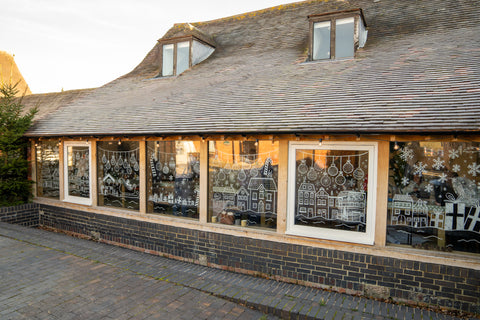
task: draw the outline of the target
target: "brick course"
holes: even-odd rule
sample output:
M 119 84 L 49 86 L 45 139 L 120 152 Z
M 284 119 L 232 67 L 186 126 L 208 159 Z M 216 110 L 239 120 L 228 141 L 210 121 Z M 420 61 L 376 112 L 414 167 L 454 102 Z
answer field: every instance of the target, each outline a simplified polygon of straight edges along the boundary
M 35 227 L 39 226 L 39 205 L 34 203 L 29 203 L 21 205 L 10 207 L 0 207 L 0 221 L 9 223 L 14 224 L 31 227 Z
M 480 314 L 480 271 L 408 260 L 362 254 L 234 236 L 159 224 L 39 204 L 29 204 L 21 207 L 16 211 L 11 208 L 0 209 L 0 221 L 52 228 L 118 245 L 185 261 L 208 265 L 213 267 L 322 288 L 331 289 L 336 291 L 392 299 L 398 301 L 447 307 Z

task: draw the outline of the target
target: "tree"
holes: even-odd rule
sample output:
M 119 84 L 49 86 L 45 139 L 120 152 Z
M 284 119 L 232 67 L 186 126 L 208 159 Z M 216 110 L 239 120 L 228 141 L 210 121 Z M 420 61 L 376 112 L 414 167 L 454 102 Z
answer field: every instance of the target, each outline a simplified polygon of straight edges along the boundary
M 22 99 L 15 96 L 18 91 L 15 85 L 5 83 L 1 83 L 0 86 L 0 207 L 7 206 L 12 206 L 28 202 L 31 195 L 31 186 L 33 182 L 28 180 L 28 168 L 29 164 L 27 160 L 26 153 L 28 140 L 23 136 L 31 125 L 37 109 L 33 108 L 26 112 L 23 109 Z

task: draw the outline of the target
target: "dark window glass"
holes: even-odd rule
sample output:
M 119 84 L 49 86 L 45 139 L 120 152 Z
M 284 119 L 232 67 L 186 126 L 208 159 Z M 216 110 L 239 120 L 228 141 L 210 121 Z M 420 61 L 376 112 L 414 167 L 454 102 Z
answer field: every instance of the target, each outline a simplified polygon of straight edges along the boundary
M 139 172 L 139 142 L 126 141 L 121 143 L 115 142 L 104 142 L 102 141 L 97 143 L 98 187 L 98 205 L 116 207 L 137 210 L 139 209 L 139 185 L 140 181 Z
M 366 232 L 367 214 L 367 185 L 369 152 L 365 150 L 328 150 L 296 149 L 295 225 L 361 232 Z
M 276 228 L 277 219 L 278 169 L 278 142 L 266 141 L 251 142 L 235 141 L 211 141 L 209 145 L 209 221 L 227 224 L 255 227 Z
M 90 198 L 90 156 L 89 152 L 90 152 L 89 146 L 67 146 L 67 197 L 70 196 L 84 198 Z
M 148 161 L 147 170 L 147 213 L 154 213 L 199 219 L 199 189 L 200 167 L 200 141 L 149 141 L 147 144 L 147 157 Z
M 448 251 L 453 250 L 480 253 L 480 144 L 472 142 L 440 142 L 429 141 L 400 143 L 397 148 L 391 143 L 388 215 L 387 242 L 391 244 L 402 244 L 424 249 Z
M 46 197 L 59 199 L 59 149 L 58 142 L 54 141 L 42 141 L 37 144 L 36 151 L 36 173 L 37 195 L 40 197 Z

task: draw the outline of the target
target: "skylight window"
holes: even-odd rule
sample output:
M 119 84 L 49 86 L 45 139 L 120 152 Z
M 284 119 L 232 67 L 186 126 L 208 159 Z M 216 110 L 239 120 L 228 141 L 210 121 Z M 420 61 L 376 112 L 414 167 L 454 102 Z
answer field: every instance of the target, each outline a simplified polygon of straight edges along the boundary
M 367 35 L 364 20 L 361 9 L 357 9 L 340 12 L 314 15 L 309 16 L 310 22 L 311 34 L 310 51 L 309 60 L 342 59 L 354 57 L 356 49 L 364 46 Z

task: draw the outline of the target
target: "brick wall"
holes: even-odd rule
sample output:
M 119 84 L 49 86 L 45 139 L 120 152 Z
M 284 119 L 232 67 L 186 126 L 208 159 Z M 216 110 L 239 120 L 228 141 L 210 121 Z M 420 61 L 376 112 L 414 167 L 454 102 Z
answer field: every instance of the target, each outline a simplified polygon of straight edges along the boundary
M 32 227 L 37 227 L 39 224 L 39 218 L 38 211 L 39 205 L 34 203 L 30 203 L 11 207 L 0 207 L 0 221 L 15 224 Z
M 181 260 L 209 265 L 214 267 L 318 287 L 332 289 L 337 291 L 383 298 L 392 298 L 397 301 L 404 301 L 448 307 L 471 312 L 480 313 L 480 271 L 471 269 L 376 256 L 247 238 L 164 225 L 44 205 L 40 205 L 40 222 L 42 226 L 54 228 L 135 249 L 154 253 Z

